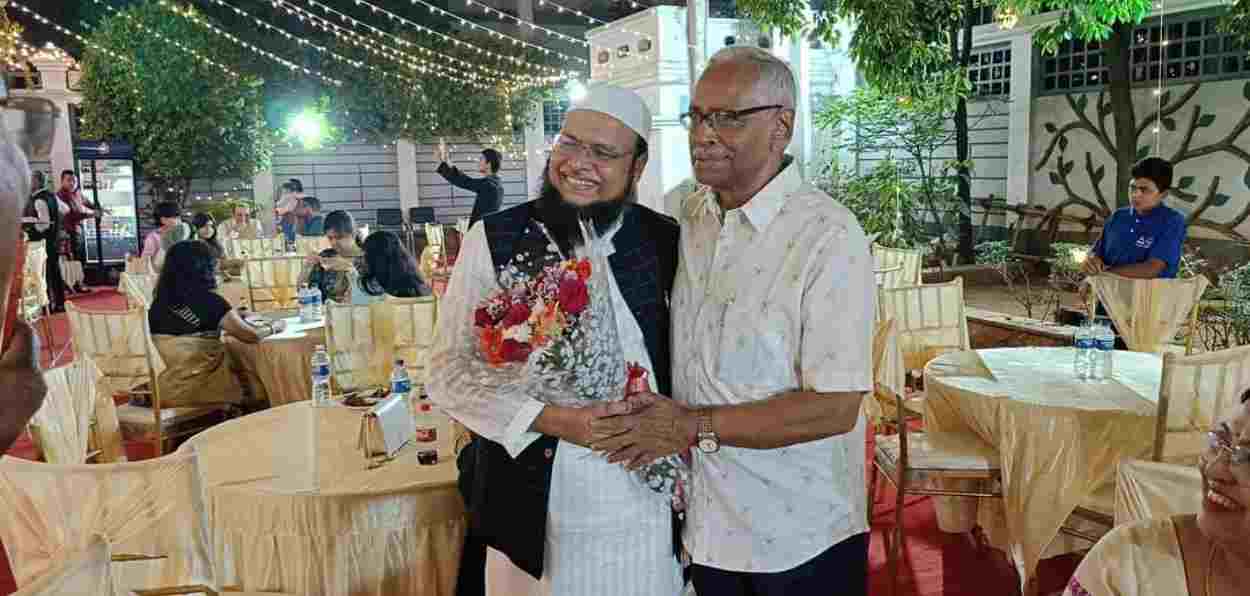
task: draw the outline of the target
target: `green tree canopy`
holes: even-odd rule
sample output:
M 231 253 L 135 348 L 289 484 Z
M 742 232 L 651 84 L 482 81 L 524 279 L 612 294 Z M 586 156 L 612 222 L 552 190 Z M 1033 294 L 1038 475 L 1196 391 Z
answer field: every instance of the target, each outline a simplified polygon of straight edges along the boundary
M 154 2 L 144 2 L 104 18 L 90 35 L 91 42 L 116 54 L 92 48 L 86 49 L 82 59 L 82 137 L 122 139 L 134 144 L 141 173 L 166 200 L 184 201 L 192 177 L 233 177 L 247 179 L 268 166 L 272 151 L 272 132 L 265 126 L 261 78 L 241 73 L 235 76 L 209 63 L 209 59 L 230 69 L 241 61 L 236 46 L 185 19 L 173 18 Z M 167 40 L 176 40 L 186 50 L 180 49 Z

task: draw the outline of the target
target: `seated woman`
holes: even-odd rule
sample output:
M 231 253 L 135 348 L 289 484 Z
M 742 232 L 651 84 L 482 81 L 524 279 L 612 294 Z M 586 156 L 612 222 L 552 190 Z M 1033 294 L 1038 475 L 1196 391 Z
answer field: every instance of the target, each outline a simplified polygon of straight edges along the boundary
M 165 265 L 158 279 L 148 317 L 154 343 L 167 367 L 159 376 L 162 407 L 177 407 L 242 401 L 242 387 L 228 365 L 222 332 L 244 343 L 255 343 L 284 329 L 283 321 L 249 323 L 221 296 L 215 292 L 217 259 L 213 250 L 206 242 L 184 241 L 173 245 L 166 256 Z
M 216 257 L 219 261 L 224 258 L 224 250 L 218 239 L 218 231 L 212 216 L 206 213 L 197 213 L 192 220 L 192 227 L 195 239 L 200 240 L 208 244 L 213 250 Z
M 348 303 L 351 299 L 352 277 L 356 269 L 356 261 L 361 255 L 360 240 L 353 217 L 346 211 L 338 210 L 330 213 L 325 216 L 323 225 L 325 236 L 332 247 L 322 251 L 319 255 L 306 257 L 306 263 L 311 266 L 303 273 L 300 283 L 313 285 L 322 291 L 323 301 L 327 302 L 332 300 L 338 303 Z
M 1199 460 L 1203 481 L 1203 503 L 1200 513 L 1136 522 L 1117 527 L 1100 541 L 1083 560 L 1065 591 L 1065 596 L 1223 596 L 1250 593 L 1250 500 L 1250 392 L 1250 388 L 1241 395 L 1241 405 L 1210 433 L 1209 447 Z
M 370 235 L 364 242 L 364 263 L 358 282 L 352 285 L 352 304 L 369 304 L 383 301 L 387 295 L 397 297 L 415 297 L 428 296 L 431 292 L 417 271 L 417 263 L 411 254 L 402 244 L 398 237 L 391 232 L 379 231 Z
M 175 243 L 192 238 L 191 228 L 180 220 L 179 210 L 176 204 L 171 202 L 160 202 L 155 206 L 154 211 L 155 222 L 158 228 L 149 233 L 145 239 L 142 256 L 150 261 L 152 271 L 160 271 L 167 252 Z

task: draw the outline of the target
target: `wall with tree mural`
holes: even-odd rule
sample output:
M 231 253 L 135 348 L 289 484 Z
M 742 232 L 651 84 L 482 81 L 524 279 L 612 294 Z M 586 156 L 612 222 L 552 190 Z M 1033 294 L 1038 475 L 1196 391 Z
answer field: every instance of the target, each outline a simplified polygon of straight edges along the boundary
M 1167 202 L 1188 216 L 1190 237 L 1246 242 L 1250 235 L 1250 135 L 1244 134 L 1250 126 L 1250 82 L 1241 80 L 1198 83 L 1165 87 L 1159 95 L 1151 87 L 1133 90 L 1132 120 L 1137 142 L 1135 152 L 1137 160 L 1157 154 L 1175 164 L 1174 190 Z M 1116 188 L 1114 111 L 1121 108 L 1111 105 L 1105 92 L 1048 96 L 1033 100 L 1032 133 L 1030 202 L 1048 210 L 1040 225 L 1044 227 L 1057 215 L 1067 216 L 1065 229 L 1085 227 L 1095 232 L 1112 210 L 1128 204 L 1127 189 Z

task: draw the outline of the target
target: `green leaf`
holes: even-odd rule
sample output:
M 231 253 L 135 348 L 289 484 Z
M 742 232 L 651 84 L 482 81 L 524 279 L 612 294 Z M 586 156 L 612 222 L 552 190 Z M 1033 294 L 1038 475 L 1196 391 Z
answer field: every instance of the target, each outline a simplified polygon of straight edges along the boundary
M 1065 163 L 1061 161 L 1061 170 L 1064 176 L 1070 175 L 1075 165 L 1075 161 L 1070 160 Z
M 1247 82 L 1243 87 L 1243 97 L 1249 101 L 1250 101 L 1250 82 Z
M 1069 142 L 1065 134 L 1064 136 L 1059 137 L 1058 145 L 1061 152 L 1066 151 Z
M 1052 122 L 1048 122 L 1044 124 L 1044 129 L 1049 133 L 1053 134 L 1057 132 L 1057 128 Z
M 1180 178 L 1176 188 L 1183 189 L 1187 189 L 1192 186 L 1195 180 L 1195 176 L 1184 176 Z
M 1227 204 L 1231 199 L 1229 195 L 1222 193 L 1216 193 L 1213 197 L 1211 202 L 1211 206 L 1216 207 L 1221 207 Z
M 1169 117 L 1163 119 L 1163 127 L 1169 132 L 1174 132 L 1176 127 L 1175 119 Z
M 1053 185 L 1059 186 L 1061 184 L 1059 174 L 1053 171 L 1048 174 L 1050 181 Z
M 1151 146 L 1147 145 L 1138 148 L 1135 158 L 1135 161 L 1140 161 L 1146 158 L 1150 155 L 1151 150 Z
M 1162 93 L 1159 98 L 1158 105 L 1167 106 L 1170 102 L 1171 91 L 1169 90 Z
M 1216 118 L 1216 114 L 1205 114 L 1200 117 L 1197 123 L 1197 127 L 1203 128 L 1211 126 L 1215 122 Z
M 1076 97 L 1075 103 L 1076 109 L 1078 113 L 1084 113 L 1087 105 L 1088 96 L 1083 94 Z

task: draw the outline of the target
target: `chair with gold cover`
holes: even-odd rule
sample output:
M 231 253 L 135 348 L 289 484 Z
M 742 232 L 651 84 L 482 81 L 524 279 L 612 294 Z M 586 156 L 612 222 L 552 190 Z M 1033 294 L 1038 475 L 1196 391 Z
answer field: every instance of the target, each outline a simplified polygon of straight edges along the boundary
M 111 569 L 118 595 L 129 594 L 132 590 L 191 585 L 216 585 L 209 552 L 206 508 L 198 481 L 197 462 L 195 454 L 172 454 L 165 457 L 137 462 L 101 464 L 51 464 L 8 457 L 0 458 L 0 540 L 4 544 L 18 586 L 26 586 L 55 570 L 66 555 L 87 548 L 97 539 L 104 539 L 110 551 Z
M 249 258 L 244 263 L 244 278 L 248 291 L 248 297 L 253 309 L 259 312 L 290 309 L 298 306 L 298 290 L 304 265 L 303 257 L 290 257 Z
M 46 271 L 47 258 L 46 249 L 43 243 L 28 243 L 23 273 L 23 284 L 19 297 L 19 308 L 18 313 L 22 320 L 31 325 L 40 324 L 50 353 L 55 342 L 50 317 L 50 302 Z
M 962 277 L 947 283 L 884 289 L 879 292 L 879 319 L 892 319 L 895 336 L 906 374 L 917 378 L 928 362 L 942 354 L 970 349 L 970 340 L 966 320 Z M 904 396 L 903 403 L 911 419 L 923 415 L 923 396 Z
M 889 269 L 897 265 L 902 265 L 902 269 L 896 277 L 899 286 L 921 285 L 922 281 L 921 275 L 922 271 L 923 252 L 919 250 L 891 248 L 874 244 L 872 248 L 875 264 L 875 269 Z
M 297 253 L 302 256 L 314 255 L 318 255 L 323 251 L 331 247 L 328 239 L 323 236 L 302 236 L 296 238 Z
M 438 306 L 436 299 L 432 297 L 406 298 L 399 298 L 387 296 L 386 303 L 390 308 L 393 331 L 394 358 L 404 360 L 411 379 L 416 383 L 423 385 L 428 382 L 428 368 L 429 352 L 432 347 Z
M 89 539 L 85 546 L 77 550 L 61 553 L 54 559 L 46 572 L 36 578 L 13 594 L 13 596 L 59 596 L 67 594 L 94 595 L 106 595 L 113 594 L 112 556 L 107 542 L 99 535 Z
M 123 272 L 119 280 L 119 287 L 126 297 L 129 307 L 147 308 L 151 305 L 159 276 L 154 273 L 137 273 Z
M 875 282 L 877 287 L 883 289 L 890 289 L 912 284 L 902 284 L 902 279 L 904 266 L 902 262 L 889 267 L 874 269 Z
M 1188 324 L 1191 330 L 1195 329 L 1201 297 L 1210 282 L 1205 276 L 1199 275 L 1191 278 L 1177 279 L 1131 279 L 1108 273 L 1086 278 L 1094 291 L 1090 292 L 1089 312 L 1093 313 L 1098 302 L 1104 304 L 1129 350 L 1143 352 L 1162 353 L 1181 327 Z M 1190 332 L 1190 342 L 1194 333 Z
M 223 239 L 223 247 L 226 258 L 237 260 L 259 258 L 266 258 L 285 254 L 286 248 L 285 239 L 281 235 L 268 238 L 250 239 Z
M 347 393 L 377 387 L 386 387 L 393 364 L 393 342 L 390 338 L 390 306 L 385 303 L 366 305 L 341 304 L 331 301 L 325 305 L 327 350 L 331 360 L 331 368 L 334 382 L 340 392 Z
M 31 420 L 29 425 L 32 437 L 45 462 L 61 464 L 81 464 L 93 458 L 100 462 L 125 461 L 125 455 L 116 407 L 111 398 L 98 392 L 98 386 L 103 376 L 91 359 L 81 355 L 68 365 L 46 371 L 44 375 L 48 390 L 43 405 Z
M 1203 486 L 1200 469 L 1194 466 L 1173 464 L 1162 462 L 1124 459 L 1117 466 L 1114 521 L 1115 525 L 1150 519 L 1157 519 L 1198 512 L 1201 508 L 1203 497 Z

